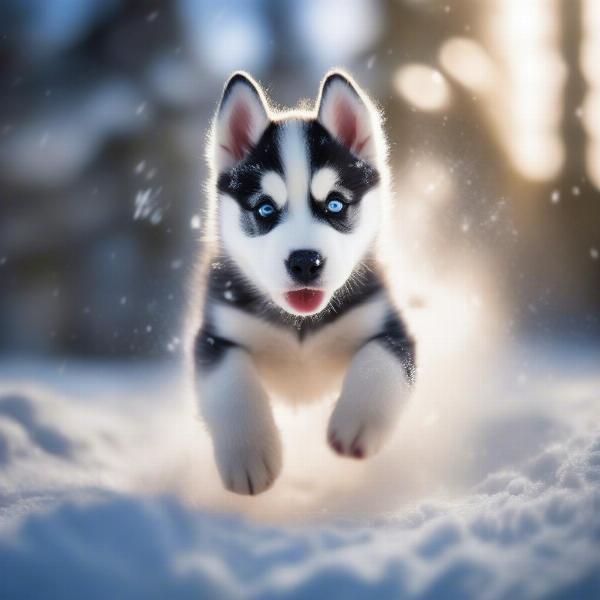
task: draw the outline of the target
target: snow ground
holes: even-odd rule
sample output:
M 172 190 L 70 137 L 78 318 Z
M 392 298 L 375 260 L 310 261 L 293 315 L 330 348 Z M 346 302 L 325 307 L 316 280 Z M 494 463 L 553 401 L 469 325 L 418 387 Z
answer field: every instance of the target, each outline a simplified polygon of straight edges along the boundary
M 600 348 L 575 345 L 571 347 L 525 343 L 474 348 L 471 343 L 451 354 L 440 339 L 431 338 L 415 399 L 406 412 L 391 448 L 369 462 L 356 462 L 335 457 L 324 444 L 328 406 L 318 405 L 296 410 L 282 408 L 276 413 L 285 437 L 285 473 L 270 492 L 255 498 L 236 497 L 221 490 L 212 460 L 209 441 L 196 420 L 181 368 L 176 363 L 124 365 L 11 361 L 0 362 L 0 598 L 332 598 L 600 598 Z

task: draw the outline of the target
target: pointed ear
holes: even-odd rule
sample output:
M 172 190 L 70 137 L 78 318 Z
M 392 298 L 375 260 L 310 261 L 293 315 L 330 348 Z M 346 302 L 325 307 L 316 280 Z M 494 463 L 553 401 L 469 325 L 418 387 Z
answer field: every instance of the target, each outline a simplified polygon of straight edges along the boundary
M 376 152 L 376 145 L 375 140 L 376 128 L 373 120 L 378 118 L 375 110 L 371 103 L 356 83 L 352 81 L 350 77 L 339 71 L 333 71 L 326 75 L 322 83 L 318 101 L 318 120 L 329 132 L 336 139 L 359 157 L 368 161 L 374 161 Z
M 245 158 L 258 141 L 270 122 L 267 102 L 262 91 L 249 75 L 240 72 L 233 74 L 226 84 L 217 114 L 214 127 L 214 158 L 218 172 L 228 169 Z

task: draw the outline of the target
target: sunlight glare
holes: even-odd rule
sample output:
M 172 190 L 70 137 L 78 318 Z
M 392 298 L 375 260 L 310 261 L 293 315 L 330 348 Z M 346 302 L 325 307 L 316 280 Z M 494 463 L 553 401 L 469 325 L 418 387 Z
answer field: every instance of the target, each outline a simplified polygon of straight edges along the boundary
M 588 174 L 593 184 L 600 190 L 600 70 L 599 66 L 600 48 L 600 3 L 596 0 L 584 0 L 583 5 L 582 17 L 583 41 L 581 49 L 580 64 L 589 88 L 584 102 L 583 121 L 588 138 L 586 150 L 586 165 Z
M 427 111 L 437 111 L 447 106 L 450 100 L 450 89 L 446 80 L 440 72 L 428 66 L 420 64 L 408 64 L 399 68 L 394 77 L 394 84 L 398 94 L 416 108 Z
M 455 79 L 464 86 L 480 94 L 491 92 L 498 76 L 493 62 L 483 47 L 471 39 L 459 37 L 453 37 L 444 42 L 440 51 L 440 61 L 445 70 Z
M 500 63 L 500 71 L 505 75 L 499 82 L 492 98 L 494 121 L 501 140 L 515 168 L 526 178 L 537 181 L 544 181 L 552 178 L 558 174 L 563 165 L 565 151 L 560 135 L 560 122 L 562 110 L 562 92 L 566 77 L 566 67 L 557 49 L 559 38 L 558 6 L 555 0 L 534 0 L 524 3 L 519 0 L 504 0 L 496 2 L 488 23 L 491 48 Z

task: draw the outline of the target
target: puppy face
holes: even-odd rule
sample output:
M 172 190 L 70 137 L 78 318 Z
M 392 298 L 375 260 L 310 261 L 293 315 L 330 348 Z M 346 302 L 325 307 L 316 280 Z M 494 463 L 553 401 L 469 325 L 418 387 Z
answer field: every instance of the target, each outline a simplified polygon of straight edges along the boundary
M 217 171 L 219 231 L 224 249 L 251 282 L 288 313 L 305 315 L 317 313 L 327 306 L 334 293 L 346 284 L 374 243 L 379 227 L 381 208 L 380 172 L 377 153 L 378 115 L 362 92 L 345 75 L 335 72 L 324 78 L 315 114 L 272 115 L 261 89 L 244 74 L 236 74 L 228 81 L 215 122 L 213 135 L 214 165 Z

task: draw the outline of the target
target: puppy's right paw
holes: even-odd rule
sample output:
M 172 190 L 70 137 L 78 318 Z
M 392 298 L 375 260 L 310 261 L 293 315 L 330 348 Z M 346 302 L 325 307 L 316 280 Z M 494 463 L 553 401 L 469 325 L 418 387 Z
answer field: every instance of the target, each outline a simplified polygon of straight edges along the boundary
M 230 491 L 238 494 L 255 495 L 263 492 L 268 489 L 279 475 L 281 470 L 281 449 L 280 442 L 277 436 L 273 436 L 271 440 L 249 440 L 243 443 L 236 443 L 232 440 L 227 443 L 215 448 L 216 461 L 224 486 Z

